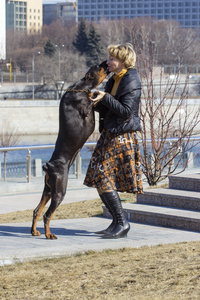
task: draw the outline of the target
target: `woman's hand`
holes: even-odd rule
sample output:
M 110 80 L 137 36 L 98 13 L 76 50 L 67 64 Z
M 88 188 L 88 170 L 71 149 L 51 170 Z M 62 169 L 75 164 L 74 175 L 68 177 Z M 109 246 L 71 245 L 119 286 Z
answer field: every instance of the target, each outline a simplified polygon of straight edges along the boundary
M 93 103 L 94 101 L 94 104 L 98 103 L 104 96 L 106 93 L 98 90 L 94 92 L 92 97 L 89 97 L 89 98 Z

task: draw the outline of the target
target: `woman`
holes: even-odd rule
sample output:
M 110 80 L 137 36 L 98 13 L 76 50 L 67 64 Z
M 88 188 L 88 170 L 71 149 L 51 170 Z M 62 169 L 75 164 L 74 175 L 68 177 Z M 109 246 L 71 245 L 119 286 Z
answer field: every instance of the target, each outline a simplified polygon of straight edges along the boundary
M 134 49 L 130 43 L 119 45 L 112 45 L 107 48 L 109 55 L 109 59 L 107 60 L 108 70 L 114 74 L 108 81 L 105 88 L 105 92 L 99 91 L 95 92 L 96 98 L 90 100 L 94 101 L 95 108 L 99 113 L 100 118 L 99 121 L 101 135 L 98 141 L 90 162 L 84 183 L 87 186 L 97 188 L 100 197 L 112 216 L 113 220 L 107 229 L 97 232 L 97 234 L 102 234 L 102 238 L 118 238 L 125 237 L 130 228 L 130 226 L 124 215 L 118 192 L 142 193 L 143 186 L 142 183 L 140 165 L 140 154 L 136 131 L 141 131 L 140 120 L 138 116 L 141 93 L 141 83 L 136 68 L 135 70 L 136 55 Z

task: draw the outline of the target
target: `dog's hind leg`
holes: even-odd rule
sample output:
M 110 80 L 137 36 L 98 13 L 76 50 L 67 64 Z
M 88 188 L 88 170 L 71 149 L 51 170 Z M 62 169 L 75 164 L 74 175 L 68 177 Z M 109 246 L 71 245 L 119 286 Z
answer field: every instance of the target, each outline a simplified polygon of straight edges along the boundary
M 49 208 L 45 214 L 44 214 L 43 218 L 45 230 L 45 235 L 47 239 L 57 239 L 56 235 L 52 234 L 50 230 L 50 222 L 55 211 L 62 201 L 63 201 L 64 195 L 60 196 L 58 195 L 54 195 L 52 198 L 50 207 Z
M 51 188 L 51 193 L 52 197 L 51 199 L 51 203 L 48 209 L 44 215 L 43 217 L 45 230 L 45 235 L 47 239 L 57 239 L 57 237 L 53 234 L 51 233 L 50 228 L 50 222 L 55 211 L 59 205 L 60 205 L 64 198 L 66 192 L 68 175 L 66 173 L 65 176 L 62 172 L 63 175 L 58 174 L 54 174 L 54 176 L 52 176 L 50 184 Z
M 45 206 L 51 198 L 51 191 L 49 186 L 45 182 L 44 190 L 41 199 L 40 203 L 38 205 L 35 209 L 33 213 L 33 219 L 32 223 L 31 234 L 34 236 L 38 236 L 42 234 L 36 229 L 37 225 L 37 222 L 41 213 Z

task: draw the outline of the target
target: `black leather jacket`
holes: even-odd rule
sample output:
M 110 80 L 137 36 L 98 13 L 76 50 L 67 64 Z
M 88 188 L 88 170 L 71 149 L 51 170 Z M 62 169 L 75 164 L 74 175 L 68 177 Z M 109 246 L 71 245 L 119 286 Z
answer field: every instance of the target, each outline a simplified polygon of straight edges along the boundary
M 138 73 L 136 69 L 129 69 L 126 73 L 122 78 L 118 87 L 115 97 L 110 94 L 114 83 L 113 77 L 110 78 L 107 83 L 105 89 L 106 95 L 102 99 L 97 105 L 95 109 L 99 112 L 99 128 L 100 132 L 104 129 L 110 132 L 119 134 L 131 131 L 141 131 L 140 120 L 138 115 L 139 111 L 139 107 L 141 95 L 141 82 Z

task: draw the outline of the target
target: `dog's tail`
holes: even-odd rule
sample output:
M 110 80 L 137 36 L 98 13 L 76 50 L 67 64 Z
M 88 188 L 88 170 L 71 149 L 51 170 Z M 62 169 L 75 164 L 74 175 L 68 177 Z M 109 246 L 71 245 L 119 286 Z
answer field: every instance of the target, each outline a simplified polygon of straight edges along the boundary
M 46 184 L 50 187 L 49 182 L 50 176 L 52 171 L 50 165 L 51 165 L 48 161 L 46 164 L 42 166 L 42 168 L 45 173 L 46 174 L 45 179 Z

